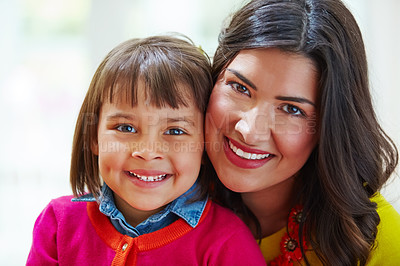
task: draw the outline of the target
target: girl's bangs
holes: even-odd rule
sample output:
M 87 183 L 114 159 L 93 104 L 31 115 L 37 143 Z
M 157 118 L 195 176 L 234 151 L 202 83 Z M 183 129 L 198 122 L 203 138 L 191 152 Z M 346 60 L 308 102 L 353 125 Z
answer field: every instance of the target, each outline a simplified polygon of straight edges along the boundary
M 145 51 L 146 47 L 139 47 L 124 58 L 108 61 L 101 74 L 99 85 L 103 90 L 101 97 L 101 102 L 108 102 L 112 103 L 119 102 L 128 102 L 133 106 L 137 104 L 139 83 L 142 82 L 146 103 L 159 107 L 163 107 L 168 106 L 174 108 L 178 108 L 181 106 L 188 106 L 188 100 L 191 96 L 189 91 L 181 87 L 188 85 L 183 83 L 183 78 L 180 74 L 178 63 L 168 58 L 164 51 L 160 51 L 151 47 Z

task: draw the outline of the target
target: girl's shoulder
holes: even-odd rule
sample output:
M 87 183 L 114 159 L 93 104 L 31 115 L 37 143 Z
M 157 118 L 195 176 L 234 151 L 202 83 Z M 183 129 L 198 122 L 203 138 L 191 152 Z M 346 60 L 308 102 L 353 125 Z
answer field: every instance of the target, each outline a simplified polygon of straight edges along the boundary
M 61 196 L 57 198 L 52 199 L 49 203 L 48 206 L 52 206 L 55 208 L 59 208 L 63 209 L 74 208 L 77 206 L 86 206 L 86 202 L 84 201 L 76 201 L 73 195 L 67 195 L 65 196 Z
M 378 226 L 378 231 L 374 247 L 371 253 L 369 258 L 368 265 L 382 265 L 383 261 L 387 265 L 396 265 L 391 263 L 395 263 L 400 261 L 400 215 L 394 208 L 382 195 L 378 193 L 370 200 L 377 203 L 377 211 L 380 218 L 380 222 Z
M 76 216 L 86 215 L 86 208 L 87 202 L 76 202 L 72 201 L 74 197 L 71 195 L 66 196 L 62 196 L 51 200 L 43 210 L 38 218 L 53 217 L 57 221 L 68 219 L 72 219 L 77 218 Z
M 242 220 L 231 210 L 227 208 L 222 206 L 215 202 L 211 200 L 210 201 L 210 210 L 208 215 L 212 220 L 212 224 L 217 227 L 223 227 L 223 230 L 229 231 L 233 229 L 238 227 L 240 228 L 244 228 L 247 232 L 248 228 Z
M 50 200 L 49 205 L 58 206 L 66 206 L 72 203 L 72 201 L 74 198 L 74 196 L 72 195 L 67 195 L 65 196 L 61 196 L 57 198 L 55 198 Z
M 244 222 L 232 211 L 210 200 L 209 201 L 203 214 L 204 218 L 194 230 L 188 236 L 192 239 L 196 240 L 196 248 L 203 251 L 210 258 L 207 258 L 208 263 L 212 265 L 266 265 L 264 258 L 258 245 L 250 230 Z

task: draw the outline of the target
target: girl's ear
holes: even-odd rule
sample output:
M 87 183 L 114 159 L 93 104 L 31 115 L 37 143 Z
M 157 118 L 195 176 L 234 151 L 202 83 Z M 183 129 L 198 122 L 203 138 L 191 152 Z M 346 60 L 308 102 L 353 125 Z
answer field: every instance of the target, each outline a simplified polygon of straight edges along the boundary
M 95 142 L 94 140 L 91 144 L 91 147 L 90 147 L 93 154 L 98 156 L 99 154 L 99 149 L 97 139 Z

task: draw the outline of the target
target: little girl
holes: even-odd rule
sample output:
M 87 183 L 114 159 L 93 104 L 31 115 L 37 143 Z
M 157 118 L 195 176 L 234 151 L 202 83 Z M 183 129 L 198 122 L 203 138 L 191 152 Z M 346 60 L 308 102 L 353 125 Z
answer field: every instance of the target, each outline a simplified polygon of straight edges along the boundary
M 68 196 L 52 200 L 39 216 L 34 226 L 32 247 L 27 261 L 27 265 L 198 265 L 261 265 L 265 263 L 257 244 L 247 227 L 231 212 L 210 201 L 207 196 L 208 184 L 203 184 L 200 172 L 204 146 L 203 119 L 212 84 L 209 59 L 196 47 L 182 38 L 167 36 L 155 36 L 143 39 L 133 39 L 120 44 L 107 55 L 96 71 L 80 111 L 74 135 L 71 170 L 71 184 L 75 198 Z

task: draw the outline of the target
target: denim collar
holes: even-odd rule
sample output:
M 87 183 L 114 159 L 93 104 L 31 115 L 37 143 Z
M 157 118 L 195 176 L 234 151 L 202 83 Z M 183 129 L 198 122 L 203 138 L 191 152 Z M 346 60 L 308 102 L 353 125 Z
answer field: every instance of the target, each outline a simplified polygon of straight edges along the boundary
M 121 233 L 134 237 L 139 235 L 156 231 L 170 224 L 180 217 L 188 223 L 192 228 L 196 227 L 207 203 L 207 196 L 205 199 L 193 202 L 189 202 L 191 198 L 196 195 L 196 191 L 198 187 L 197 181 L 188 191 L 167 205 L 164 209 L 150 217 L 135 227 L 128 224 L 125 218 L 115 205 L 113 194 L 113 192 L 104 182 L 99 199 L 99 210 L 104 214 L 109 217 L 115 228 Z M 73 201 L 95 201 L 93 194 L 87 194 L 77 198 L 73 199 Z

